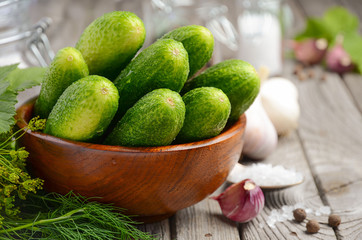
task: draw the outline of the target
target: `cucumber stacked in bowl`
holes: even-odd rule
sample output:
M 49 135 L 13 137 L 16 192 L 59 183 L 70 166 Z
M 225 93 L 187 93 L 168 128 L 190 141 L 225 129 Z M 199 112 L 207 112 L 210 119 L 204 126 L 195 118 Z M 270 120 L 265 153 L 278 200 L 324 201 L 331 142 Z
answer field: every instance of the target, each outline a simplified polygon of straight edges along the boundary
M 47 119 L 45 133 L 61 138 L 78 141 L 93 142 L 110 145 L 131 146 L 162 146 L 174 143 L 186 143 L 211 138 L 220 134 L 227 124 L 237 121 L 258 95 L 260 83 L 258 75 L 253 67 L 245 61 L 234 59 L 221 62 L 200 73 L 201 69 L 211 58 L 215 41 L 210 31 L 203 26 L 191 25 L 178 28 L 166 34 L 135 56 L 144 43 L 146 33 L 143 22 L 132 12 L 115 11 L 99 17 L 85 29 L 75 47 L 68 47 L 60 50 L 49 67 L 43 81 L 41 91 L 35 105 L 35 114 Z

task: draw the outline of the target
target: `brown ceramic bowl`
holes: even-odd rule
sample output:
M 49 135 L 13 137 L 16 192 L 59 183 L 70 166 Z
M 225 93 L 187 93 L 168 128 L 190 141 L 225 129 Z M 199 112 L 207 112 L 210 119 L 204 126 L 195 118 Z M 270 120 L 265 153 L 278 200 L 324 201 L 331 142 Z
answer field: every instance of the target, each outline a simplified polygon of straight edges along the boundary
M 126 147 L 95 144 L 66 140 L 38 132 L 27 130 L 24 136 L 20 139 L 20 143 L 30 153 L 28 165 L 32 173 L 37 177 L 44 179 L 44 188 L 49 191 L 65 194 L 71 191 L 78 193 L 86 197 L 101 197 L 100 202 L 112 203 L 116 206 L 126 209 L 129 215 L 138 215 L 140 220 L 146 222 L 158 221 L 173 215 L 176 211 L 190 206 L 202 200 L 216 190 L 225 180 L 229 172 L 240 158 L 243 144 L 243 136 L 246 120 L 244 114 L 236 123 L 229 127 L 217 137 L 193 143 L 156 147 Z M 33 103 L 26 103 L 17 110 L 18 127 L 22 128 L 26 126 L 32 115 Z

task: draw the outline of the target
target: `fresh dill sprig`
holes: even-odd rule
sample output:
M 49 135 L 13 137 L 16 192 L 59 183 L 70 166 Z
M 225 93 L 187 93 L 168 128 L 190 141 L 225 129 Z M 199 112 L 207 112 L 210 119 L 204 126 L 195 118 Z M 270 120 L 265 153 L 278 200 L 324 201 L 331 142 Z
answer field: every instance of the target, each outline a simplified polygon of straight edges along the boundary
M 7 134 L 3 134 L 3 139 L 0 145 L 0 226 L 1 228 L 5 216 L 16 217 L 19 213 L 19 207 L 15 206 L 14 202 L 19 198 L 20 199 L 25 200 L 27 195 L 31 192 L 35 194 L 37 190 L 42 189 L 43 180 L 36 178 L 32 178 L 27 172 L 25 168 L 26 164 L 26 160 L 29 154 L 24 148 L 15 149 L 15 142 L 24 134 L 26 129 L 21 129 L 13 133 L 12 131 Z M 45 120 L 35 118 L 30 121 L 28 128 L 32 130 L 40 130 L 44 128 L 45 124 Z
M 42 189 L 43 180 L 36 178 L 31 178 L 27 172 L 25 167 L 27 158 L 29 153 L 23 148 L 15 149 L 15 141 L 24 135 L 26 130 L 36 131 L 43 130 L 45 126 L 45 120 L 37 117 L 31 119 L 26 129 L 20 129 L 14 133 L 10 133 L 3 135 L 3 139 L 0 143 L 0 240 L 24 239 L 71 240 L 106 240 L 110 239 L 131 240 L 148 240 L 155 239 L 153 236 L 140 230 L 135 226 L 137 223 L 127 216 L 123 214 L 124 210 L 109 204 L 104 204 L 94 201 L 97 198 L 87 199 L 71 192 L 64 196 L 56 193 L 44 194 L 37 193 L 37 190 Z
M 143 240 L 156 239 L 148 233 L 143 232 L 133 225 L 138 224 L 122 213 L 124 210 L 109 204 L 103 204 L 77 195 L 73 193 L 69 193 L 65 196 L 53 193 L 44 196 L 36 195 L 32 195 L 23 205 L 22 211 L 26 212 L 26 208 L 31 208 L 32 214 L 27 214 L 27 218 L 21 219 L 6 218 L 3 225 L 3 229 L 0 230 L 0 239 L 42 239 L 77 240 L 81 239 L 90 240 L 106 240 L 111 239 L 138 240 Z

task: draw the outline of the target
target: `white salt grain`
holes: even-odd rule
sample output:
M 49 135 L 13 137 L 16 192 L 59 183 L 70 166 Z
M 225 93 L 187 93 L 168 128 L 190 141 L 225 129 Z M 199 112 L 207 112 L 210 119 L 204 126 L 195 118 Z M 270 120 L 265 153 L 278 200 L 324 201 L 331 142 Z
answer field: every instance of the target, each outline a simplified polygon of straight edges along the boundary
M 329 215 L 331 214 L 331 210 L 329 206 L 324 206 L 320 207 L 320 208 L 316 210 L 315 215 L 318 216 L 325 215 Z
M 274 218 L 272 217 L 274 216 L 269 216 L 267 220 L 267 225 L 271 228 L 275 228 L 276 219 Z
M 305 212 L 308 214 L 312 214 L 313 212 L 313 210 L 309 208 L 305 209 Z
M 288 206 L 286 205 L 282 207 L 283 215 L 284 216 L 286 220 L 292 220 L 293 218 L 293 210 L 296 209 L 292 206 Z

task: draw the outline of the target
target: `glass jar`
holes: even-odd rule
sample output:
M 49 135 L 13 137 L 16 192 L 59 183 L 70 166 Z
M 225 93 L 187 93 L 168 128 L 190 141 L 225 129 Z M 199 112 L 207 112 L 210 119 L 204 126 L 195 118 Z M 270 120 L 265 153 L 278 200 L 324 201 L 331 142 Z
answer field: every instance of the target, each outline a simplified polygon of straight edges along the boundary
M 239 58 L 249 62 L 257 69 L 265 66 L 269 71 L 270 75 L 278 75 L 282 73 L 283 53 L 283 43 L 284 27 L 282 19 L 283 19 L 283 1 L 279 0 L 240 0 L 237 1 L 240 14 L 238 16 L 237 21 L 239 41 L 237 56 Z
M 211 31 L 215 39 L 215 48 L 213 56 L 212 63 L 215 63 L 227 58 L 228 51 L 236 52 L 237 46 L 236 36 L 237 32 L 232 23 L 230 11 L 230 3 L 233 1 L 227 0 L 145 0 L 143 3 L 143 15 L 142 19 L 144 20 L 147 33 L 146 46 L 150 44 L 162 36 L 169 31 L 181 26 L 196 24 L 205 26 Z M 219 45 L 227 46 L 227 50 L 220 51 Z
M 44 67 L 48 65 L 54 56 L 54 52 L 52 50 L 48 39 L 45 33 L 51 22 L 51 18 L 43 18 L 33 25 L 29 22 L 28 7 L 35 1 L 23 0 L 5 0 L 0 2 L 0 66 L 8 65 L 17 63 L 19 68 L 24 68 L 34 66 L 40 66 Z M 39 87 L 26 90 L 18 95 L 18 105 L 21 104 L 39 93 Z

